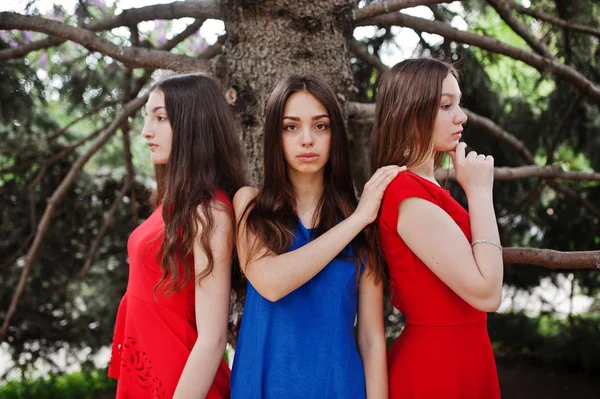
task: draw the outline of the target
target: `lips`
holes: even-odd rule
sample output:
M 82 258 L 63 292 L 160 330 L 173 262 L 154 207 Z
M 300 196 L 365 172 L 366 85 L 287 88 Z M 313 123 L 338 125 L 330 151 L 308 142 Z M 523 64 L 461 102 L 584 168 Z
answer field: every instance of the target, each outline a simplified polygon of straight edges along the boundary
M 152 150 L 153 150 L 159 146 L 153 143 L 148 143 L 148 145 L 151 151 Z
M 297 158 L 301 160 L 303 162 L 312 162 L 318 159 L 319 155 L 315 153 L 310 152 L 308 153 L 304 153 L 297 156 Z

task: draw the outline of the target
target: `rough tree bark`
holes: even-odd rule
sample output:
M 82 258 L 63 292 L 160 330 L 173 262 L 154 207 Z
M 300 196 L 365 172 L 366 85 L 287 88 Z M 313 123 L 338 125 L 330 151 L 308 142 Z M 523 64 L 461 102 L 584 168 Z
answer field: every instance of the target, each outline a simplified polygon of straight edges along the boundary
M 313 73 L 323 76 L 332 86 L 341 101 L 345 101 L 353 83 L 349 60 L 348 38 L 352 32 L 351 18 L 354 5 L 353 0 L 336 0 L 324 2 L 316 2 L 304 0 L 267 0 L 263 1 L 225 0 L 222 5 L 227 36 L 222 53 L 214 63 L 214 73 L 225 89 L 243 128 L 242 137 L 249 181 L 253 185 L 258 185 L 262 175 L 262 130 L 266 103 L 269 94 L 278 80 L 291 73 Z

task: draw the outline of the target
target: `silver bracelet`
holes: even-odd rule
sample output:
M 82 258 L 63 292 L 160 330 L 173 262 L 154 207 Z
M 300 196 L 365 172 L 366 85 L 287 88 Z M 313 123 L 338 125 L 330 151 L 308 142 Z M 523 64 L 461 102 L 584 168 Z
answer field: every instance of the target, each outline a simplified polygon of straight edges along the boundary
M 492 240 L 484 239 L 479 239 L 481 240 L 476 240 L 471 243 L 471 247 L 475 247 L 473 246 L 480 243 L 484 243 L 493 245 L 499 248 L 502 253 L 503 251 L 503 247 L 497 242 Z

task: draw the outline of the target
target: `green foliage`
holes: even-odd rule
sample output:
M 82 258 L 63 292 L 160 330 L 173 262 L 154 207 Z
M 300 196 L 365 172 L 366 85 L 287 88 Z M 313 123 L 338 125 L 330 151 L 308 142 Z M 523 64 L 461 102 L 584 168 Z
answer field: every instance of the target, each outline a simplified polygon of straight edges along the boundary
M 114 392 L 116 385 L 116 380 L 108 377 L 106 369 L 78 372 L 67 374 L 52 374 L 43 378 L 26 378 L 22 380 L 16 380 L 10 381 L 0 386 L 0 397 L 7 399 L 92 399 L 94 395 L 103 392 Z
M 537 358 L 550 367 L 558 369 L 567 369 L 573 371 L 584 371 L 588 373 L 600 373 L 600 343 L 597 338 L 600 330 L 600 315 L 576 316 L 566 319 L 559 319 L 549 313 L 538 317 L 529 317 L 521 313 L 509 313 L 503 314 L 495 313 L 488 316 L 488 328 L 490 336 L 496 350 L 503 354 L 524 355 Z

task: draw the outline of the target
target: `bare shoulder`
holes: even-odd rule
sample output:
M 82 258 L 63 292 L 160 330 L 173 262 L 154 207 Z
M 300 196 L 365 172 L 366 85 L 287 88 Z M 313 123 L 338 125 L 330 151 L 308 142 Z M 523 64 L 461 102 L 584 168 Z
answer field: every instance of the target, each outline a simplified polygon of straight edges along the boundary
M 257 195 L 259 190 L 253 187 L 249 186 L 244 186 L 238 190 L 235 194 L 233 198 L 233 205 L 235 214 L 239 216 L 243 213 L 247 206 L 250 201 Z

